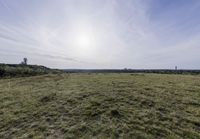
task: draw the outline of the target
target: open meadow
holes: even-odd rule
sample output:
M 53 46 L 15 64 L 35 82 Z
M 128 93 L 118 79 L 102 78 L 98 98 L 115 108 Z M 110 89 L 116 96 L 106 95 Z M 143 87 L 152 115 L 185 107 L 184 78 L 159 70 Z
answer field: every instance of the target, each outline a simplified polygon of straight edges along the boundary
M 143 139 L 200 139 L 200 75 L 145 74 L 135 74 L 125 73 L 121 74 L 107 73 L 104 74 L 100 73 L 75 73 L 73 74 L 50 74 L 31 77 L 25 77 L 6 79 L 0 79 L 0 138 L 4 139 L 19 138 L 50 138 L 48 139 L 57 138 L 75 138 L 73 139 L 82 138 L 87 139 L 91 138 L 102 139 L 106 138 Z

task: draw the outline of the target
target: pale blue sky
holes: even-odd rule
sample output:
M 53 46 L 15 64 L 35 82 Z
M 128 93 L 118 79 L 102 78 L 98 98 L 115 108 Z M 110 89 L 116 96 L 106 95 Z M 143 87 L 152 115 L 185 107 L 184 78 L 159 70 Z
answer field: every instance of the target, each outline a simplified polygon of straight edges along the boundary
M 200 69 L 200 0 L 0 0 L 0 63 L 19 63 L 23 57 L 28 57 L 30 64 L 36 64 L 43 65 L 54 68 L 143 68 L 174 68 L 177 64 L 178 68 L 191 69 Z

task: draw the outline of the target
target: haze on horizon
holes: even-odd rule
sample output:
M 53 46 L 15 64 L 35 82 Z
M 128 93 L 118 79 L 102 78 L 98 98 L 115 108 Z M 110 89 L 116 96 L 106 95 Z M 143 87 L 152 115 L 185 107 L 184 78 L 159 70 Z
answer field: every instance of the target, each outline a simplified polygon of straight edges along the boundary
M 187 69 L 200 69 L 200 1 L 198 0 L 116 0 L 24 0 L 0 0 L 0 63 L 19 63 L 26 56 L 29 60 L 30 64 L 36 64 L 43 65 L 54 68 L 155 68 L 173 68 L 175 67 Z

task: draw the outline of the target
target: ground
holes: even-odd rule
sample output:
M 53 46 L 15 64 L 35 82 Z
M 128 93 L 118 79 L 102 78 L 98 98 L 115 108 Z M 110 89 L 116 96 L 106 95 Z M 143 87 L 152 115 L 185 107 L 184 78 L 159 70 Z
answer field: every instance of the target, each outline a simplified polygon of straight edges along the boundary
M 10 139 L 13 138 L 58 138 L 82 138 L 89 139 L 87 138 L 105 139 L 103 138 L 146 139 L 196 139 L 200 139 L 200 75 L 194 75 L 140 74 L 89 74 L 85 73 L 83 74 L 51 74 L 39 76 L 7 79 L 0 79 L 0 138 Z

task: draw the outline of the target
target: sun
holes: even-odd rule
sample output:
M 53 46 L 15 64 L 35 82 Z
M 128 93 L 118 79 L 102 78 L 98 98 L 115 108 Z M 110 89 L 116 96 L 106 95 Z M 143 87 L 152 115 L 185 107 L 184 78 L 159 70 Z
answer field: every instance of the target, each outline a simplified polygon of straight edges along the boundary
M 94 30 L 92 25 L 88 24 L 84 24 L 80 22 L 79 24 L 74 24 L 72 28 L 71 28 L 69 32 L 70 32 L 69 38 L 71 47 L 72 48 L 71 51 L 73 53 L 77 56 L 76 57 L 86 58 L 94 56 L 96 52 L 98 45 L 98 32 L 95 31 L 97 30 Z
M 75 36 L 74 37 L 74 43 L 75 45 L 74 50 L 75 50 L 77 55 L 81 56 L 88 57 L 94 54 L 96 48 L 94 47 L 96 47 L 96 43 L 95 34 L 91 32 L 87 31 L 77 31 Z
M 91 36 L 86 33 L 82 33 L 77 36 L 77 40 L 76 41 L 78 42 L 76 42 L 79 48 L 82 49 L 90 49 L 88 48 L 92 47 L 93 40 Z

